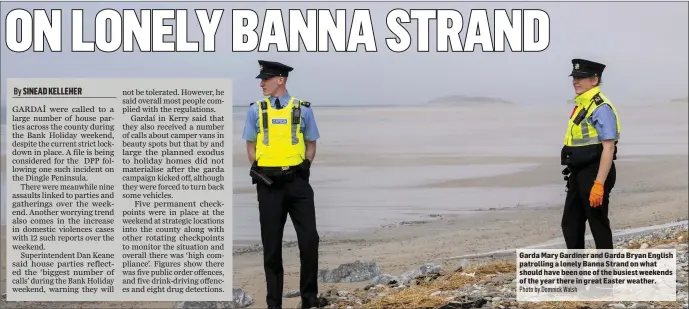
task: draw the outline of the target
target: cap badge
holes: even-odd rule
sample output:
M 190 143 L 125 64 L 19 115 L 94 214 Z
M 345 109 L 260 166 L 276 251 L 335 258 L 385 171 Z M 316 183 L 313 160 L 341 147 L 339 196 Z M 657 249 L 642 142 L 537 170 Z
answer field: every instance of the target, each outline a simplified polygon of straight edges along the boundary
M 580 67 L 579 63 L 576 63 L 574 66 L 574 68 L 575 70 L 579 70 Z
M 262 65 L 259 66 L 260 71 L 264 71 L 262 70 L 264 69 Z

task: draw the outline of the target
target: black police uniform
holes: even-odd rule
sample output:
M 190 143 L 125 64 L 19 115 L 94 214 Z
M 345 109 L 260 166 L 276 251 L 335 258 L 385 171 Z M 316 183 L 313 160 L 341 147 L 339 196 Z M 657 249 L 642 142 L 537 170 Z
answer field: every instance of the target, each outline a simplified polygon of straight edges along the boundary
M 568 249 L 585 249 L 585 228 L 587 219 L 595 241 L 597 249 L 613 249 L 612 233 L 608 216 L 609 195 L 615 184 L 616 178 L 616 171 L 614 161 L 617 157 L 617 147 L 616 145 L 612 164 L 604 184 L 604 192 L 602 204 L 595 208 L 590 207 L 589 195 L 597 175 L 600 164 L 600 159 L 603 148 L 601 143 L 587 146 L 573 147 L 563 146 L 561 153 L 561 164 L 567 166 L 563 171 L 567 185 L 567 192 L 564 210 L 561 224 L 566 244 Z M 604 64 L 582 59 L 572 59 L 573 68 L 570 77 L 583 78 L 596 76 L 600 78 L 605 68 Z M 594 104 L 599 104 L 603 101 L 600 96 L 593 95 Z M 584 114 L 579 117 L 583 120 Z
M 316 227 L 316 221 L 313 189 L 309 183 L 310 162 L 307 158 L 303 163 L 285 170 L 279 167 L 259 167 L 255 161 L 251 169 L 252 182 L 257 185 L 257 191 L 264 259 L 264 267 L 267 289 L 266 301 L 269 308 L 281 308 L 284 282 L 284 272 L 282 258 L 282 245 L 284 227 L 288 213 L 296 230 L 300 255 L 300 292 L 302 300 L 302 308 L 322 307 L 328 304 L 324 298 L 319 298 L 317 282 L 318 274 L 318 257 L 319 237 Z M 267 79 L 275 77 L 288 77 L 289 73 L 293 68 L 281 63 L 261 60 L 258 79 Z

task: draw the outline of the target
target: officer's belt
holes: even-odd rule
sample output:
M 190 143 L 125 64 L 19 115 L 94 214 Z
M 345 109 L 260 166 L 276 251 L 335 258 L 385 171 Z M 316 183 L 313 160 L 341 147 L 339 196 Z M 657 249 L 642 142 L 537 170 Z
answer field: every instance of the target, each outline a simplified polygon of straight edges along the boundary
M 289 180 L 289 178 L 293 177 L 300 171 L 300 167 L 298 166 L 276 167 L 258 167 L 259 170 L 266 176 L 276 181 L 283 180 Z

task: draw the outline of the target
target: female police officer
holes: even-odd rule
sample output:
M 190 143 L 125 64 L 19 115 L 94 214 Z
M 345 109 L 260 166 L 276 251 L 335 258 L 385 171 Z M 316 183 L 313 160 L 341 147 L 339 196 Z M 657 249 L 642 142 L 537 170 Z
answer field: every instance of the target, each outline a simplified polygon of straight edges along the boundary
M 612 161 L 616 159 L 617 145 L 620 135 L 619 117 L 615 108 L 600 90 L 601 76 L 606 65 L 582 59 L 572 59 L 573 69 L 571 74 L 576 95 L 576 106 L 570 116 L 561 155 L 561 164 L 568 166 L 563 172 L 567 181 L 567 193 L 561 226 L 565 240 L 568 249 L 585 249 L 585 239 L 586 221 L 588 221 L 597 249 L 613 249 L 612 233 L 608 216 L 609 195 L 615 183 L 616 177 L 615 165 Z

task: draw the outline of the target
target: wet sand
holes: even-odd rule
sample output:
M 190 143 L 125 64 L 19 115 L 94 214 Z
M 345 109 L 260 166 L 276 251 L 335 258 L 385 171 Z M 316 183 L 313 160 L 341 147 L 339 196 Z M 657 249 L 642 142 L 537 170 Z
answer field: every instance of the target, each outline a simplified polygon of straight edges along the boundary
M 316 114 L 323 138 L 319 145 L 312 181 L 317 198 L 319 227 L 323 236 L 320 251 L 320 267 L 332 267 L 359 259 L 377 261 L 385 272 L 396 274 L 425 262 L 453 256 L 524 246 L 559 237 L 562 205 L 565 193 L 558 156 L 563 133 L 562 120 L 568 116 L 572 106 L 526 110 L 501 106 L 499 110 L 492 108 L 456 108 L 433 111 L 404 109 L 367 111 L 328 109 L 318 110 Z M 651 112 L 641 107 L 620 109 L 623 116 L 617 184 L 611 199 L 611 221 L 615 229 L 643 226 L 688 219 L 687 106 L 672 106 Z M 242 140 L 236 138 L 234 160 L 235 233 L 245 243 L 256 242 L 250 228 L 237 225 L 239 221 L 258 227 L 255 194 L 243 176 L 248 167 Z M 254 297 L 253 308 L 264 307 L 265 282 L 260 251 L 234 255 L 234 285 L 243 288 Z M 298 289 L 298 248 L 289 246 L 283 250 L 285 269 L 285 289 Z M 377 226 L 403 220 L 429 222 L 384 228 Z M 297 306 L 298 298 L 285 299 L 285 307 Z M 286 240 L 294 234 L 290 223 L 286 227 Z M 118 303 L 112 307 L 138 306 L 131 303 Z M 496 114 L 503 114 L 499 120 L 485 120 Z M 322 291 L 336 285 L 321 284 Z M 362 284 L 338 284 L 341 288 Z M 4 264 L 1 290 L 5 286 Z M 235 123 L 236 132 L 240 130 L 242 123 Z M 155 306 L 171 306 L 168 302 Z

